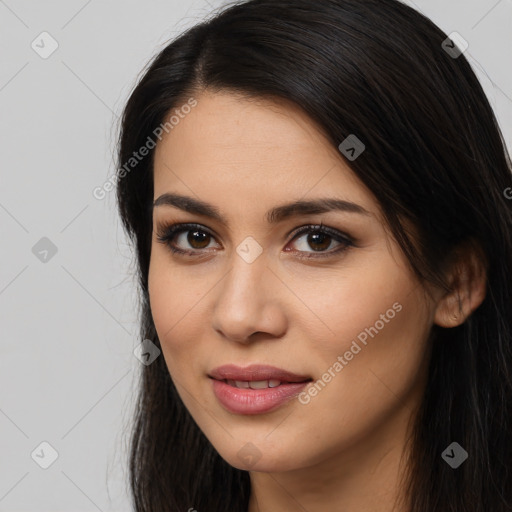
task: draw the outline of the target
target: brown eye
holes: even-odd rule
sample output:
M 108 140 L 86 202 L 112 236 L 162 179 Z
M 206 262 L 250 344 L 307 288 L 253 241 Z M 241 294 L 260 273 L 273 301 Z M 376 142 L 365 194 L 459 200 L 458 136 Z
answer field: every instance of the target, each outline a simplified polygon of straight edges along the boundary
M 321 251 L 327 249 L 330 245 L 332 238 L 324 233 L 310 233 L 307 237 L 307 243 L 316 250 Z
M 354 245 L 353 241 L 347 236 L 333 229 L 321 225 L 317 226 L 307 226 L 302 228 L 296 233 L 292 241 L 298 246 L 297 252 L 304 258 L 310 258 L 327 256 L 331 256 L 340 252 Z M 333 250 L 329 250 L 333 241 L 338 247 Z M 303 239 L 302 243 L 297 243 L 299 239 Z
M 213 235 L 199 225 L 189 224 L 174 224 L 169 226 L 159 224 L 157 227 L 157 237 L 158 241 L 168 246 L 173 253 L 177 253 L 191 255 L 198 255 L 204 252 L 208 247 L 213 237 Z
M 187 242 L 195 249 L 203 249 L 207 247 L 209 243 L 209 239 L 212 237 L 207 233 L 200 230 L 188 230 Z

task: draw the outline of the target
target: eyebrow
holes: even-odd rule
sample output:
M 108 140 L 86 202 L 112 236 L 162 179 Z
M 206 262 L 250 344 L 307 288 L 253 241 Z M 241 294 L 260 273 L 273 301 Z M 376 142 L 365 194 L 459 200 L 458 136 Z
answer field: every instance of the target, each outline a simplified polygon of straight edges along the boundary
M 290 203 L 275 207 L 267 212 L 266 217 L 269 224 L 276 224 L 294 216 L 324 213 L 331 211 L 338 211 L 371 216 L 370 212 L 360 205 L 349 201 L 335 198 L 318 198 L 311 200 L 298 200 Z M 212 218 L 222 223 L 227 226 L 228 222 L 223 217 L 215 206 L 201 200 L 195 198 L 174 193 L 164 193 L 155 200 L 152 208 L 162 206 L 172 206 L 187 212 Z

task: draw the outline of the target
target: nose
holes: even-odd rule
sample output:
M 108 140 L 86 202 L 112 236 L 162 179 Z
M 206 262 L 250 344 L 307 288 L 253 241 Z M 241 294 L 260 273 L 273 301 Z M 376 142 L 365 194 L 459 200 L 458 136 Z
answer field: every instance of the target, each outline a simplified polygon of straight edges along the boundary
M 268 337 L 281 337 L 286 330 L 286 321 L 285 306 L 283 300 L 286 288 L 268 265 L 268 261 L 263 252 L 255 261 L 249 263 L 237 254 L 234 255 L 232 266 L 225 276 L 215 288 L 216 292 L 212 321 L 214 330 L 226 339 L 239 343 L 247 344 L 255 340 L 257 333 L 264 334 Z

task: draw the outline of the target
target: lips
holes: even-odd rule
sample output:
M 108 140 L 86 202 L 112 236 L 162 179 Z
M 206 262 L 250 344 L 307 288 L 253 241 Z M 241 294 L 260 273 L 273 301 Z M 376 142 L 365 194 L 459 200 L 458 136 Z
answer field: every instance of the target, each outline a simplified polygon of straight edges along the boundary
M 208 376 L 216 380 L 223 381 L 235 387 L 244 388 L 260 389 L 279 386 L 282 383 L 293 383 L 306 382 L 312 380 L 310 376 L 296 374 L 283 369 L 267 365 L 252 365 L 245 367 L 241 367 L 231 364 L 218 367 L 211 371 Z
M 214 369 L 208 375 L 212 382 L 212 390 L 220 404 L 229 412 L 236 414 L 249 415 L 268 413 L 278 409 L 299 394 L 313 379 L 306 375 L 301 375 L 276 367 L 265 365 L 252 365 L 244 367 L 229 364 Z

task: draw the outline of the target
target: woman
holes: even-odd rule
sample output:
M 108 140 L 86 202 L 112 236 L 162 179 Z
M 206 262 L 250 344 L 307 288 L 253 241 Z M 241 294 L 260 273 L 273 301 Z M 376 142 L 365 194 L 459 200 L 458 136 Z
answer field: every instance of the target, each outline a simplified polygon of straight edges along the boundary
M 234 5 L 177 38 L 155 58 L 132 93 L 124 111 L 120 133 L 117 196 L 123 225 L 135 245 L 141 302 L 141 337 L 163 353 L 143 366 L 137 415 L 131 445 L 131 485 L 136 511 L 258 512 L 304 510 L 383 511 L 507 511 L 512 509 L 512 314 L 512 227 L 510 191 L 512 165 L 492 109 L 470 65 L 451 39 L 424 16 L 395 0 L 253 0 Z

